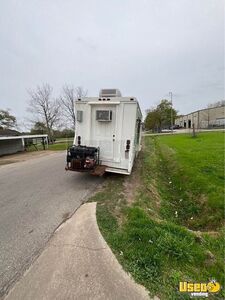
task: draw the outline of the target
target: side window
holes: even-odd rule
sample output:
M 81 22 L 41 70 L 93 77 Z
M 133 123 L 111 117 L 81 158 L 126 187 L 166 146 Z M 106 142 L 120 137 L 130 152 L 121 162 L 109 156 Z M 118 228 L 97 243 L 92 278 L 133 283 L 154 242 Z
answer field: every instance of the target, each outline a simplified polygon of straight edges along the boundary
M 138 145 L 140 137 L 141 125 L 141 120 L 139 119 L 137 119 L 137 123 L 136 127 L 137 129 L 136 138 L 136 142 Z
M 79 110 L 77 112 L 77 120 L 78 122 L 82 122 L 83 120 L 83 111 Z

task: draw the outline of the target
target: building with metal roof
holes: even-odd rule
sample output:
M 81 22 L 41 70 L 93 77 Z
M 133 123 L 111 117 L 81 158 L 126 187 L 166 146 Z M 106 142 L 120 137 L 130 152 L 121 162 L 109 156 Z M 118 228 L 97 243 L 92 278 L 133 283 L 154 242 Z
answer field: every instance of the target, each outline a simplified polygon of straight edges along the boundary
M 223 104 L 222 106 L 212 107 L 192 112 L 186 115 L 179 116 L 175 121 L 175 125 L 179 125 L 180 127 L 187 128 L 193 128 L 193 124 L 194 125 L 196 129 L 221 128 L 219 127 L 224 128 L 225 124 L 225 107 Z
M 4 155 L 13 154 L 19 152 L 25 151 L 27 149 L 28 145 L 34 145 L 41 141 L 42 144 L 44 149 L 48 148 L 48 135 L 46 134 L 41 134 L 37 135 L 24 135 L 4 136 L 0 136 L 0 156 Z

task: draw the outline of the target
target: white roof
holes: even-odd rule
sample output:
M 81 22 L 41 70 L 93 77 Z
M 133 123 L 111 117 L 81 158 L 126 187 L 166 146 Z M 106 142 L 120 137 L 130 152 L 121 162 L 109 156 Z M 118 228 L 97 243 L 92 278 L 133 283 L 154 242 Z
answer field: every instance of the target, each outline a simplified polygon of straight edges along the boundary
M 8 140 L 17 139 L 21 139 L 36 138 L 41 138 L 49 136 L 46 134 L 40 134 L 38 135 L 28 135 L 12 136 L 0 136 L 0 140 Z
M 84 97 L 77 100 L 76 99 L 76 103 L 89 102 L 89 101 L 94 102 L 103 103 L 107 104 L 108 103 L 123 102 L 138 102 L 136 98 L 134 97 Z
M 83 103 L 93 105 L 110 105 L 110 104 L 114 105 L 119 104 L 122 102 L 137 104 L 141 114 L 142 114 L 141 111 L 139 103 L 136 97 L 112 97 L 107 98 L 95 97 L 82 97 L 84 98 L 80 98 L 74 102 L 76 106 Z

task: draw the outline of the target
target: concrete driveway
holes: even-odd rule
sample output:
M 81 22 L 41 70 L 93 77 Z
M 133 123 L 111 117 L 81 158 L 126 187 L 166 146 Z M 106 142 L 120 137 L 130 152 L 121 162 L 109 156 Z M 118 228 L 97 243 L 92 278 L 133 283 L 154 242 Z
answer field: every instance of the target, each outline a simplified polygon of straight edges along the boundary
M 78 208 L 102 181 L 101 178 L 91 176 L 87 174 L 68 172 L 64 171 L 65 161 L 65 152 L 57 152 L 52 154 L 17 163 L 6 165 L 0 167 L 0 297 L 4 295 L 6 292 L 31 264 L 40 253 L 56 228 Z

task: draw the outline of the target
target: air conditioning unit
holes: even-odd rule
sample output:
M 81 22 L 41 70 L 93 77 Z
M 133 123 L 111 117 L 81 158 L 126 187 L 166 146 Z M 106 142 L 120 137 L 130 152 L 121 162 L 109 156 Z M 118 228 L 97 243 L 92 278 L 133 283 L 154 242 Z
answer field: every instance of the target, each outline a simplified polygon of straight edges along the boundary
M 101 89 L 99 95 L 99 97 L 106 97 L 104 98 L 111 97 L 120 97 L 122 96 L 120 90 L 118 89 Z
M 112 121 L 112 111 L 110 110 L 97 110 L 96 113 L 96 119 L 97 121 L 106 122 Z

